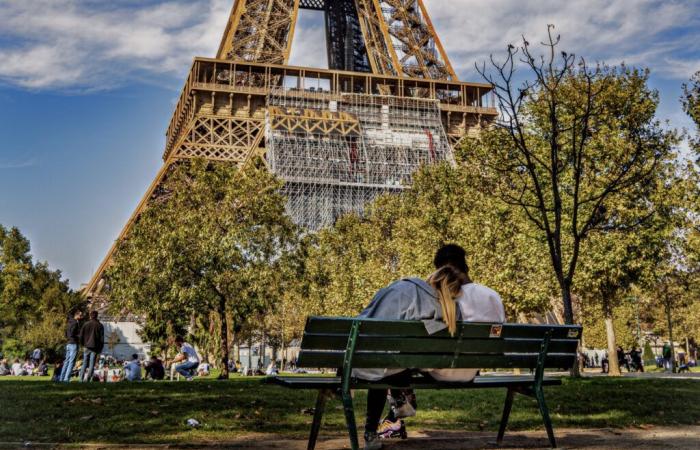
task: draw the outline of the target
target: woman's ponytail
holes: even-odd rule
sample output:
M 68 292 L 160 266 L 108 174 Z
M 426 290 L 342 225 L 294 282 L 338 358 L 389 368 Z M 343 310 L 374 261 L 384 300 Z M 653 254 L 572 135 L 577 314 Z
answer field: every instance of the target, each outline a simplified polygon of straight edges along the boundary
M 457 328 L 457 306 L 455 300 L 459 295 L 462 284 L 467 282 L 467 276 L 450 265 L 447 265 L 440 268 L 429 277 L 428 282 L 436 291 L 438 295 L 438 300 L 441 306 L 443 319 L 451 336 L 455 335 Z

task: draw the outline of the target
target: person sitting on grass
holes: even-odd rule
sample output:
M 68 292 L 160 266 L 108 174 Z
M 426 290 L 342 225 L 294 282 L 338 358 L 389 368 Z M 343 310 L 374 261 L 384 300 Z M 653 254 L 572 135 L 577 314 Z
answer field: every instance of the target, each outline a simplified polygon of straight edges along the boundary
M 182 336 L 176 336 L 175 343 L 180 353 L 173 359 L 172 363 L 176 364 L 175 369 L 178 373 L 184 376 L 188 381 L 192 380 L 200 361 L 199 357 L 193 346 L 185 342 Z
M 17 358 L 16 358 L 11 368 L 11 375 L 16 376 L 23 376 L 24 374 L 22 366 L 19 359 Z
M 28 375 L 33 375 L 36 367 L 32 361 L 33 360 L 26 359 L 22 367 L 24 374 L 30 376 Z
M 210 364 L 209 364 L 207 359 L 206 359 L 198 366 L 197 371 L 197 373 L 199 377 L 204 377 L 209 376 L 210 372 Z
M 165 376 L 165 369 L 161 360 L 155 356 L 151 356 L 150 361 L 145 365 L 146 377 L 154 380 L 163 380 Z
M 278 372 L 277 365 L 275 361 L 271 361 L 266 370 L 266 375 L 269 376 L 274 376 L 278 375 Z
M 5 376 L 10 374 L 10 368 L 7 363 L 7 359 L 4 359 L 0 360 L 0 376 Z
M 139 359 L 137 354 L 133 354 L 131 361 L 124 366 L 124 379 L 128 381 L 140 381 L 142 377 L 141 376 L 141 367 Z
M 409 278 L 397 281 L 377 293 L 367 308 L 360 314 L 360 318 L 376 318 L 394 320 L 422 320 L 429 335 L 446 328 L 452 337 L 456 333 L 458 320 L 504 323 L 505 317 L 503 305 L 499 295 L 485 286 L 473 283 L 469 276 L 464 249 L 451 243 L 439 249 L 434 258 L 434 265 L 437 270 L 426 281 L 416 278 Z M 381 438 L 398 436 L 406 437 L 405 426 L 401 418 L 415 415 L 417 407 L 416 397 L 411 390 L 390 389 L 391 408 L 389 414 L 380 425 L 380 420 L 387 398 L 387 389 L 369 389 L 368 393 L 365 429 L 365 449 L 369 450 L 382 448 Z M 402 369 L 355 369 L 352 376 L 371 381 L 386 379 L 390 382 L 400 382 L 410 379 L 413 371 Z M 473 380 L 478 371 L 474 369 L 437 369 L 422 368 L 425 375 L 440 381 L 465 382 Z

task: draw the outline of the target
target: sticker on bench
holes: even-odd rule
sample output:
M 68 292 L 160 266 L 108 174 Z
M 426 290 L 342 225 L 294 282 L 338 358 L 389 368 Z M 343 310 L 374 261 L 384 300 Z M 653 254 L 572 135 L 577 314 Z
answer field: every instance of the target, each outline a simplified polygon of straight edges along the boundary
M 579 336 L 579 330 L 575 329 L 570 329 L 569 331 L 568 329 L 567 337 L 572 339 L 574 338 L 578 338 Z
M 493 324 L 490 329 L 490 333 L 489 337 L 492 338 L 499 338 L 501 335 L 502 329 L 502 325 L 498 324 Z

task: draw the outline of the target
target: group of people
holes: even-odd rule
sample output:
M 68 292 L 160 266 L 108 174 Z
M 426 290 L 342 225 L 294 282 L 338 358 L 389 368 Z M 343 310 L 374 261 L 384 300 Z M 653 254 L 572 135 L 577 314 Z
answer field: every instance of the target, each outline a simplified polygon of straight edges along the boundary
M 391 320 L 422 320 L 430 334 L 446 329 L 452 335 L 456 334 L 458 321 L 505 323 L 505 313 L 501 297 L 493 290 L 470 279 L 465 249 L 451 243 L 440 248 L 434 256 L 435 271 L 425 280 L 417 278 L 402 279 L 377 292 L 369 305 L 358 317 Z M 413 391 L 404 389 L 369 389 L 368 394 L 364 437 L 366 450 L 380 449 L 384 438 L 406 435 L 404 418 L 415 415 L 418 406 L 416 396 Z M 393 369 L 355 369 L 352 376 L 369 381 L 387 380 L 399 385 L 414 375 L 415 370 Z M 439 381 L 470 382 L 478 374 L 478 369 L 420 369 L 422 375 Z M 388 397 L 390 406 L 388 414 L 381 419 Z
M 77 308 L 69 318 L 66 328 L 66 335 L 67 343 L 65 347 L 65 358 L 60 366 L 60 370 L 54 378 L 57 382 L 69 382 L 73 374 L 79 349 L 82 345 L 83 351 L 83 356 L 78 375 L 80 381 L 93 381 L 96 360 L 103 350 L 104 344 L 104 327 L 98 319 L 98 312 L 94 310 L 90 312 L 88 320 L 82 323 L 83 315 L 83 311 Z
M 104 326 L 99 320 L 97 311 L 90 311 L 89 319 L 82 324 L 83 311 L 78 309 L 71 314 L 66 325 L 66 334 L 65 358 L 54 367 L 54 380 L 58 382 L 69 382 L 71 377 L 75 375 L 76 369 L 79 380 L 83 382 L 94 381 L 138 381 L 144 379 L 163 380 L 166 372 L 164 363 L 154 355 L 146 362 L 142 364 L 138 354 L 133 354 L 129 361 L 122 362 L 118 361 L 114 364 L 110 364 L 108 358 L 101 354 L 104 347 Z M 171 362 L 173 369 L 188 379 L 192 379 L 200 366 L 200 359 L 194 347 L 179 336 L 175 340 L 175 344 L 179 350 L 178 354 Z M 76 362 L 80 346 L 84 349 L 82 361 Z M 202 366 L 199 374 L 209 374 L 208 364 Z
M 44 376 L 48 375 L 48 366 L 44 360 L 37 361 L 33 359 L 26 359 L 22 362 L 19 358 L 15 358 L 13 363 L 8 362 L 7 359 L 0 360 L 0 376 L 4 376 L 8 375 L 15 376 Z

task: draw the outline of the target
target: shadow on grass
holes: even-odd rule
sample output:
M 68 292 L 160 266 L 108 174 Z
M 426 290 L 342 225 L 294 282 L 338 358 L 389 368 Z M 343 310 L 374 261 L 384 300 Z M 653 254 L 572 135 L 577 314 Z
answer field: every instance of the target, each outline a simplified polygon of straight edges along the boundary
M 292 390 L 261 384 L 260 379 L 236 378 L 228 381 L 160 382 L 58 385 L 42 381 L 0 380 L 0 434 L 5 442 L 114 443 L 186 443 L 227 441 L 247 435 L 271 433 L 300 438 L 306 438 L 312 417 L 302 411 L 314 405 L 315 392 Z M 606 379 L 565 380 L 563 386 L 546 389 L 545 393 L 555 427 L 597 428 L 654 425 L 700 424 L 700 383 L 694 380 Z M 463 390 L 459 391 L 419 391 L 419 415 L 407 421 L 410 429 L 494 431 L 498 428 L 505 390 Z M 542 430 L 542 422 L 534 400 L 519 396 L 514 405 L 508 430 Z M 328 407 L 322 432 L 340 437 L 346 432 L 340 402 L 332 401 Z M 358 391 L 354 398 L 359 425 L 364 422 L 365 394 Z M 190 417 L 199 421 L 201 426 L 193 429 L 185 424 Z

